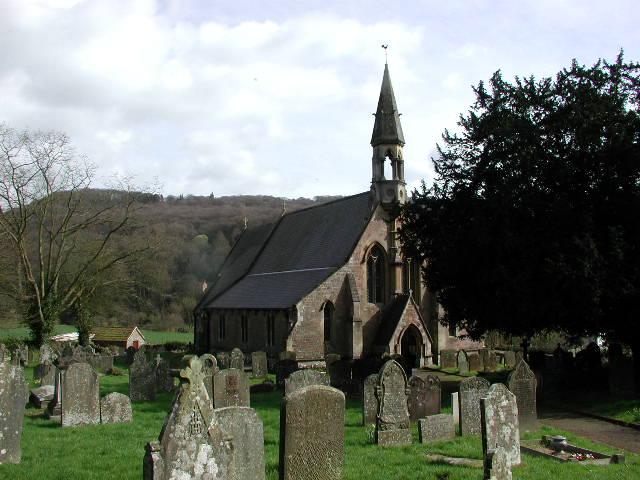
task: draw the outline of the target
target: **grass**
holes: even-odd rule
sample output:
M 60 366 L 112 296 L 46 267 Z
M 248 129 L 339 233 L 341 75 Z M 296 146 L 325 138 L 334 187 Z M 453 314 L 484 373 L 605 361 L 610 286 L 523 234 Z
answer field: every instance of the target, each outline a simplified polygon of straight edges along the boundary
M 572 408 L 576 410 L 582 411 L 616 419 L 627 422 L 640 424 L 640 399 L 621 399 L 603 392 L 583 392 L 572 401 Z
M 142 463 L 145 443 L 157 438 L 172 401 L 171 394 L 162 394 L 153 402 L 134 404 L 134 423 L 128 424 L 102 425 L 62 429 L 52 422 L 43 418 L 40 411 L 32 407 L 27 408 L 22 443 L 22 463 L 18 465 L 0 465 L 0 479 L 25 480 L 35 478 L 59 480 L 90 479 L 140 479 L 142 475 Z M 410 446 L 383 448 L 371 443 L 371 430 L 361 426 L 361 402 L 348 399 L 345 423 L 345 454 L 344 479 L 388 480 L 459 479 L 482 480 L 482 469 L 433 464 L 426 461 L 425 453 L 435 453 L 457 457 L 482 458 L 480 437 L 458 437 L 452 441 L 428 445 L 417 444 L 417 429 L 413 426 L 414 444 Z M 514 479 L 552 479 L 556 480 L 583 479 L 629 479 L 640 478 L 640 457 L 627 454 L 627 464 L 604 467 L 561 463 L 523 454 L 523 466 L 514 469 Z M 278 475 L 279 411 L 281 392 L 251 395 L 252 407 L 258 411 L 264 422 L 265 455 L 267 480 L 276 480 Z M 566 432 L 544 427 L 539 431 L 525 436 L 529 439 L 538 438 L 543 434 L 565 434 L 571 443 L 609 453 L 616 453 L 615 449 L 599 445 Z M 128 394 L 128 376 L 101 376 L 101 396 L 113 391 Z M 32 377 L 32 367 L 26 370 L 27 379 Z
M 193 342 L 193 332 L 181 333 L 183 332 L 165 332 L 142 329 L 143 334 L 150 344 L 163 344 L 167 342 L 177 342 L 188 343 Z M 28 327 L 16 327 L 14 328 L 0 328 L 0 341 L 10 338 L 15 338 L 25 340 L 29 339 L 30 334 Z M 75 332 L 76 327 L 69 325 L 55 325 L 54 335 Z

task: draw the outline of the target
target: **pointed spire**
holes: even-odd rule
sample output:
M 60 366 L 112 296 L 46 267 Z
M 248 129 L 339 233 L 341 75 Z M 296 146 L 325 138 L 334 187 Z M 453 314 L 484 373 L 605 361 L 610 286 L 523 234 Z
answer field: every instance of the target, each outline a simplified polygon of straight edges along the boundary
M 405 143 L 396 102 L 392 86 L 387 62 L 385 67 L 377 109 L 375 116 L 375 121 L 371 141 L 371 145 L 374 147 L 381 144 L 397 144 L 404 145 Z

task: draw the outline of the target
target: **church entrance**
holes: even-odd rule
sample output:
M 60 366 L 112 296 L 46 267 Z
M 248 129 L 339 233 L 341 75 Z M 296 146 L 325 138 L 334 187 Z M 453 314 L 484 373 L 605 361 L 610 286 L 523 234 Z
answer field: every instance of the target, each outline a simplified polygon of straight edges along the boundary
M 401 341 L 401 354 L 408 366 L 412 367 L 420 367 L 420 362 L 422 349 L 421 334 L 415 326 L 411 325 L 404 331 Z

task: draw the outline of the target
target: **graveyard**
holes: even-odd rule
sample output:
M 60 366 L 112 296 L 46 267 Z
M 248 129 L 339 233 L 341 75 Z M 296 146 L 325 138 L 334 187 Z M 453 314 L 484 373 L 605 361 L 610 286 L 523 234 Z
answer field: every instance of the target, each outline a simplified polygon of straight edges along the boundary
M 174 399 L 174 392 L 157 392 L 154 399 L 132 403 L 134 420 L 130 423 L 100 424 L 61 428 L 59 423 L 45 418 L 42 410 L 30 405 L 26 408 L 22 438 L 22 459 L 19 465 L 0 465 L 0 478 L 15 479 L 46 478 L 74 479 L 141 478 L 146 444 L 156 440 Z M 340 478 L 381 480 L 390 478 L 407 479 L 483 479 L 482 461 L 483 449 L 480 435 L 466 435 L 427 444 L 419 443 L 418 422 L 411 421 L 409 444 L 392 446 L 375 445 L 375 428 L 371 425 L 363 426 L 363 400 L 347 394 L 344 417 L 344 467 Z M 584 465 L 578 462 L 561 463 L 522 452 L 522 465 L 513 468 L 513 478 L 524 479 L 557 478 L 631 479 L 640 476 L 640 457 L 625 451 L 625 463 L 618 465 Z M 250 393 L 250 404 L 262 421 L 264 434 L 264 458 L 266 478 L 272 480 L 279 479 L 280 408 L 284 390 Z M 570 444 L 608 454 L 620 453 L 619 449 L 594 442 L 542 424 L 538 429 L 523 434 L 522 442 L 539 440 L 542 435 L 564 435 Z M 114 392 L 129 395 L 129 367 L 123 362 L 117 362 L 121 375 L 100 375 L 100 398 Z M 480 466 L 455 466 L 443 463 L 440 457 L 475 459 Z M 320 373 L 305 371 L 299 388 L 321 382 Z M 441 412 L 450 418 L 452 412 L 451 397 L 443 392 Z M 25 375 L 32 388 L 34 364 L 25 367 Z M 261 384 L 265 379 L 247 378 L 251 385 Z M 457 376 L 448 372 L 442 377 L 449 380 Z M 466 381 L 476 382 L 476 377 L 470 376 Z M 267 379 L 274 381 L 275 377 L 270 373 Z

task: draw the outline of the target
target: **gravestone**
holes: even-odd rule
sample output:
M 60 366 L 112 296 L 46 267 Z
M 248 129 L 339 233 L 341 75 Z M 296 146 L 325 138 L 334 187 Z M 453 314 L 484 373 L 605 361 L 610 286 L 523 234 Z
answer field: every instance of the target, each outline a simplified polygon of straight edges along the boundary
M 378 383 L 375 392 L 379 406 L 376 421 L 375 435 L 377 445 L 402 445 L 411 444 L 412 438 L 410 428 L 410 422 L 407 404 L 407 396 L 409 392 L 405 372 L 394 359 L 386 362 L 380 370 Z
M 181 382 L 170 412 L 164 423 L 158 441 L 147 444 L 143 464 L 143 480 L 197 479 L 206 480 L 226 480 L 235 478 L 232 439 L 221 427 L 219 422 L 213 411 L 212 404 L 204 385 L 204 374 L 201 361 L 197 356 L 191 356 L 186 359 L 188 365 L 179 372 Z
M 290 351 L 282 351 L 284 352 L 280 352 L 278 358 L 280 361 L 285 360 L 289 360 L 296 361 L 297 359 L 296 352 Z
M 373 374 L 366 377 L 363 383 L 363 425 L 375 425 L 378 408 L 378 402 L 375 393 L 375 387 L 377 386 L 379 377 L 378 374 Z
M 265 378 L 267 375 L 267 357 L 266 352 L 262 351 L 252 352 L 252 373 L 254 378 Z
M 132 402 L 151 401 L 155 400 L 156 388 L 156 381 L 155 368 L 153 364 L 147 360 L 146 356 L 143 349 L 140 349 L 135 352 L 133 361 L 129 369 L 129 396 Z
M 438 377 L 433 375 L 429 375 L 425 377 L 412 376 L 409 380 L 408 408 L 411 421 L 415 421 L 428 415 L 432 415 L 440 413 L 441 407 L 441 392 L 440 381 Z
M 46 408 L 53 398 L 55 391 L 55 387 L 52 385 L 44 385 L 30 390 L 30 401 L 38 408 Z
M 213 404 L 215 409 L 219 408 L 235 406 L 239 406 L 250 407 L 250 395 L 248 378 L 243 371 L 233 368 L 218 371 L 213 378 L 213 387 L 214 395 Z
M 455 438 L 455 427 L 452 415 L 446 414 L 435 414 L 420 419 L 418 427 L 419 431 L 419 439 L 420 443 L 429 443 L 448 440 Z
M 53 385 L 55 381 L 55 374 L 56 368 L 48 359 L 45 363 L 41 363 L 34 369 L 33 374 L 33 379 L 42 385 Z
M 482 358 L 480 356 L 478 352 L 468 352 L 467 357 L 469 364 L 469 371 L 484 371 L 484 366 L 482 362 Z
M 215 355 L 217 362 L 218 368 L 221 369 L 225 369 L 230 367 L 230 354 L 227 352 L 217 352 Z
M 9 356 L 6 346 L 4 343 L 0 343 L 0 364 L 4 362 Z
M 22 367 L 11 365 L 6 357 L 0 364 L 0 464 L 11 463 L 21 463 L 21 441 L 25 408 L 28 398 L 28 387 Z
M 285 394 L 289 394 L 298 389 L 312 385 L 329 385 L 329 379 L 325 373 L 311 369 L 304 369 L 293 372 L 285 381 Z
M 454 423 L 456 429 L 460 426 L 460 414 L 459 395 L 458 391 L 451 393 L 451 397 L 452 415 Z
M 501 447 L 489 450 L 484 457 L 484 480 L 512 480 L 512 475 L 505 450 Z
M 537 426 L 536 383 L 536 378 L 526 362 L 523 360 L 517 364 L 515 368 L 510 374 L 508 378 L 508 386 L 510 391 L 515 395 L 518 409 L 518 415 L 519 429 L 522 434 L 524 431 L 535 430 Z
M 114 363 L 114 357 L 109 354 L 95 354 L 93 355 L 87 355 L 86 360 L 95 370 L 101 373 L 105 373 L 109 372 L 113 369 Z
M 460 415 L 461 431 L 462 435 L 479 435 L 481 432 L 481 423 L 480 400 L 488 391 L 490 384 L 486 379 L 478 377 L 472 377 L 463 380 L 460 384 L 459 388 L 460 398 Z
M 111 392 L 100 400 L 100 410 L 101 422 L 102 424 L 113 423 L 125 423 L 132 422 L 133 418 L 131 402 L 128 396 L 117 392 Z
M 284 397 L 281 406 L 280 421 L 280 480 L 341 480 L 344 457 L 344 440 L 345 398 L 342 392 L 332 387 L 321 385 L 312 385 L 294 391 Z
M 440 351 L 440 368 L 456 368 L 456 357 L 457 353 L 456 350 L 445 349 Z
M 457 354 L 457 359 L 458 369 L 460 374 L 468 374 L 470 369 L 469 364 L 469 360 L 468 360 L 466 352 L 464 350 L 460 350 Z
M 100 424 L 100 412 L 99 379 L 98 375 L 88 363 L 73 363 L 63 373 L 62 377 L 61 398 L 61 423 L 62 427 L 96 424 Z
M 235 468 L 234 480 L 265 480 L 264 440 L 262 420 L 256 411 L 248 407 L 234 407 L 214 409 L 214 416 L 222 429 L 233 439 L 233 450 L 232 455 Z
M 327 371 L 329 375 L 330 381 L 331 386 L 338 388 L 344 388 L 351 383 L 351 360 L 338 360 L 334 361 L 327 366 Z
M 238 348 L 234 348 L 231 352 L 230 363 L 230 368 L 234 368 L 244 372 L 244 355 L 242 351 Z
M 275 367 L 276 379 L 276 383 L 278 387 L 282 388 L 284 387 L 286 378 L 288 378 L 291 373 L 298 370 L 298 363 L 294 360 L 285 359 L 280 361 L 276 363 Z
M 497 360 L 495 352 L 492 350 L 484 348 L 479 350 L 478 352 L 480 356 L 482 363 L 484 367 L 484 371 L 495 371 L 497 368 Z
M 46 417 L 49 419 L 60 422 L 61 417 L 62 389 L 62 372 L 58 369 L 55 375 L 54 396 L 47 406 Z
M 168 393 L 173 391 L 174 385 L 174 379 L 171 373 L 170 368 L 167 362 L 158 355 L 157 354 L 155 361 L 155 373 L 156 391 L 161 392 Z
M 500 447 L 504 448 L 507 460 L 509 466 L 519 465 L 521 460 L 520 455 L 520 439 L 518 423 L 518 410 L 515 395 L 509 391 L 505 385 L 498 383 L 491 386 L 486 394 L 481 400 L 481 414 L 482 436 L 483 453 L 485 457 L 489 451 Z
M 508 369 L 513 369 L 516 365 L 516 355 L 514 351 L 508 350 L 504 352 L 504 359 L 505 367 Z
M 216 357 L 210 354 L 203 354 L 200 358 L 202 365 L 204 376 L 204 384 L 208 394 L 213 403 L 213 378 L 215 374 L 219 371 Z
M 127 365 L 131 365 L 134 362 L 136 353 L 138 350 L 132 346 L 126 349 L 126 355 L 125 362 Z
M 40 363 L 43 364 L 47 362 L 51 363 L 55 361 L 57 357 L 57 356 L 49 344 L 43 344 L 40 348 Z
M 515 363 L 517 364 L 519 361 L 524 359 L 524 355 L 523 351 L 516 351 L 515 354 Z

